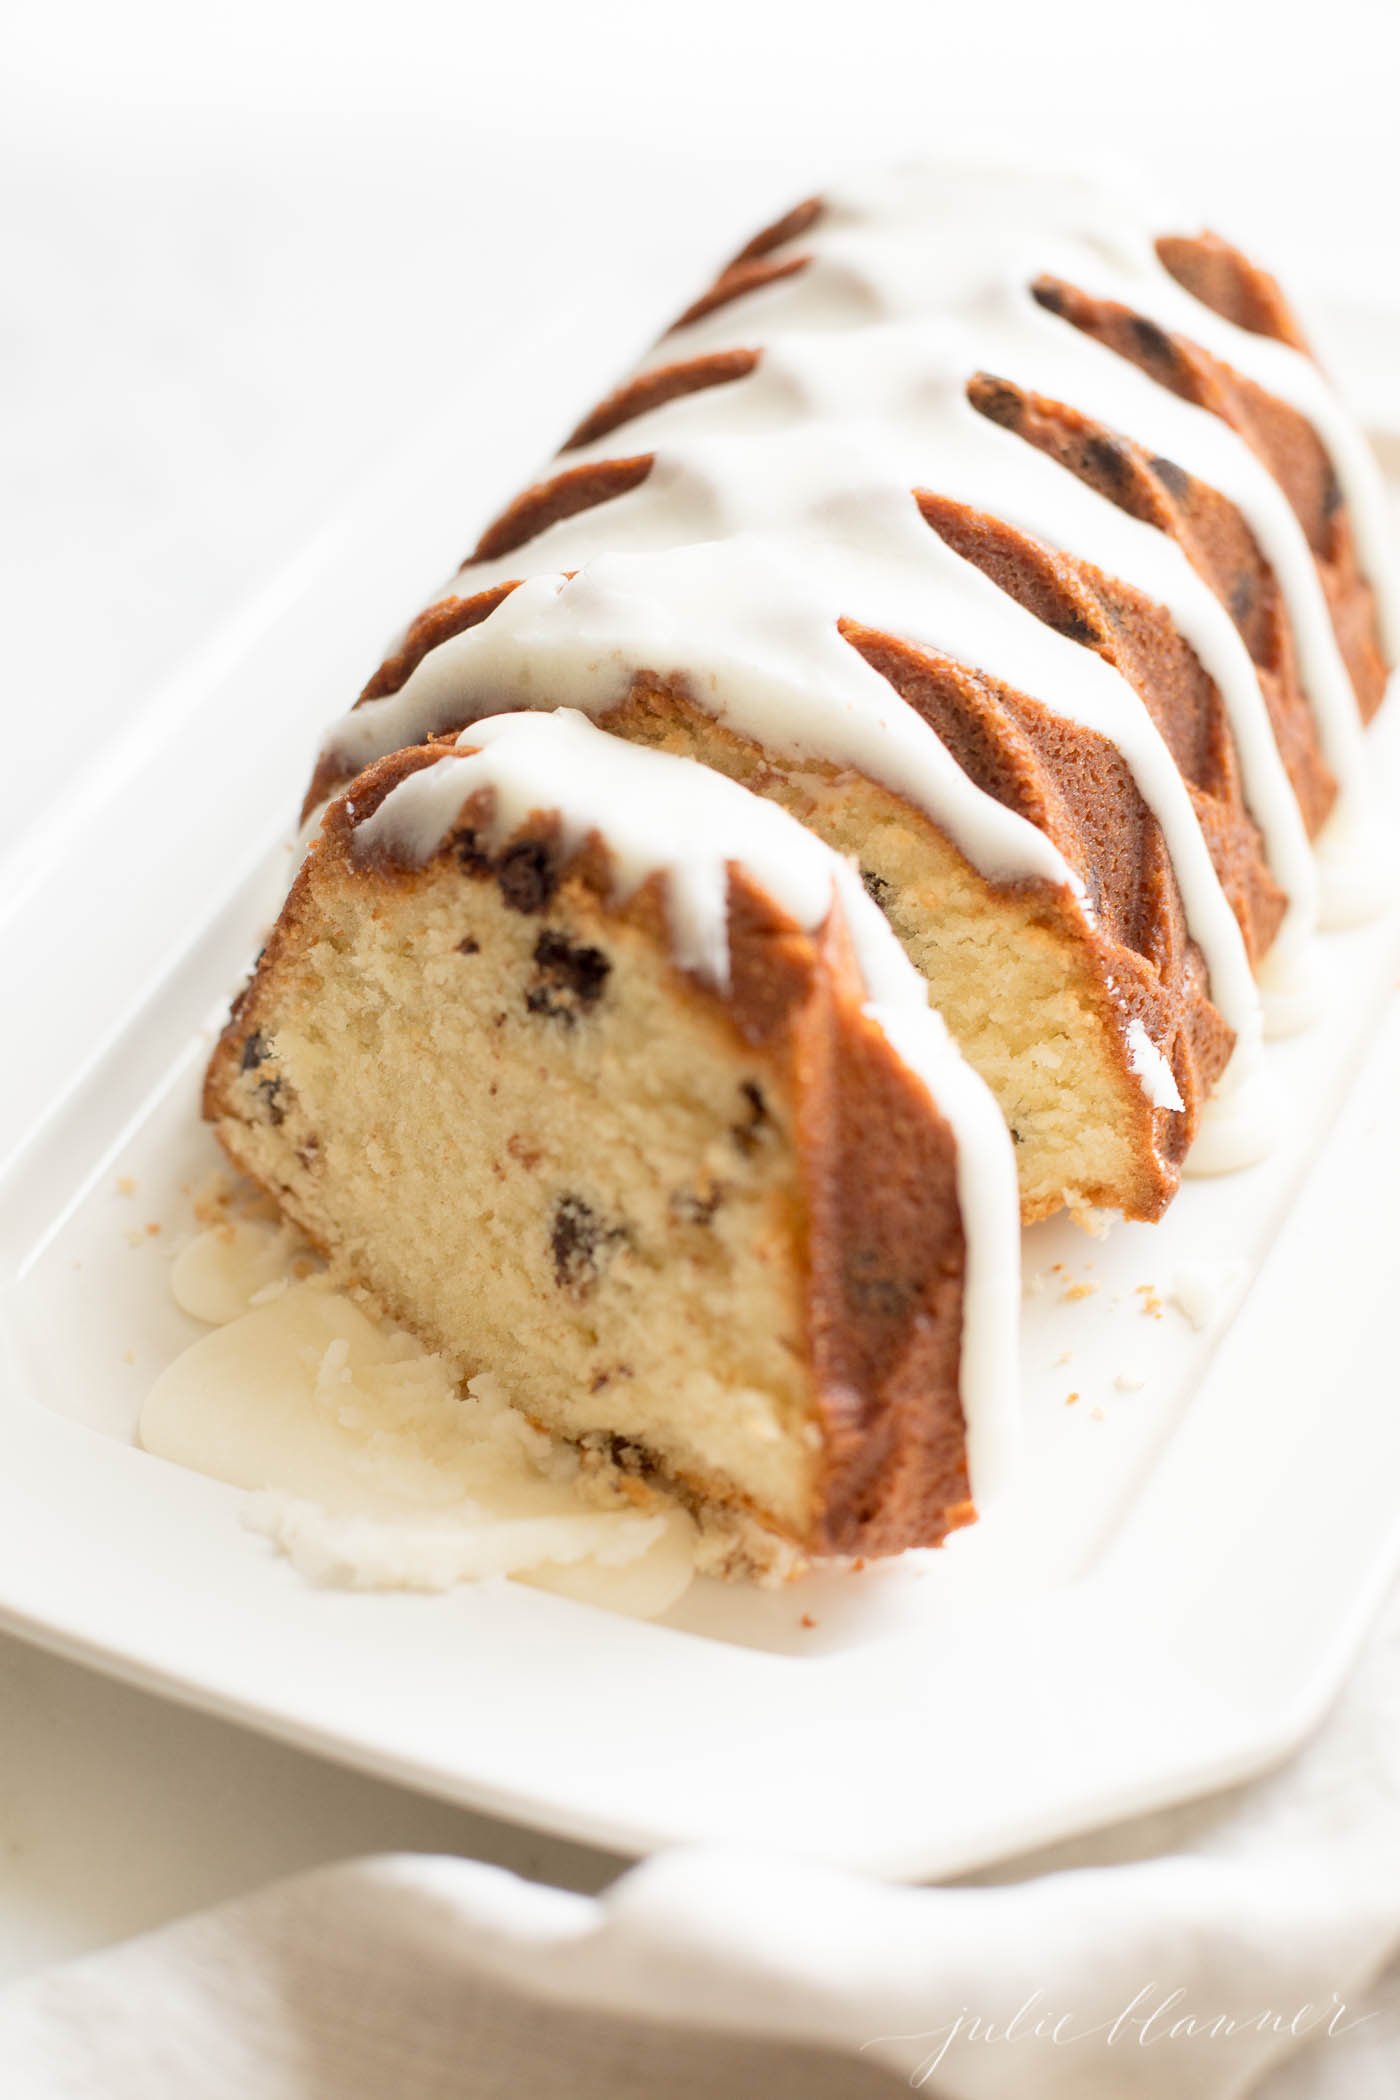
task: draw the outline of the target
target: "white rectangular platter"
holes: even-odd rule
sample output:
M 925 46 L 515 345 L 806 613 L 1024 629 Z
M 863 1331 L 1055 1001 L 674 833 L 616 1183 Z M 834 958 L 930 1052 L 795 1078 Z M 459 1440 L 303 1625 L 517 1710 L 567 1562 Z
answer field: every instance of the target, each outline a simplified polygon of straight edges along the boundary
M 140 1402 L 158 1370 L 194 1334 L 168 1293 L 171 1241 L 191 1223 L 186 1189 L 214 1163 L 196 1101 L 207 1043 L 286 880 L 286 817 L 319 728 L 356 688 L 382 631 L 454 552 L 464 523 L 522 450 L 507 417 L 483 455 L 435 438 L 137 723 L 96 773 L 76 773 L 2 891 L 0 982 L 7 990 L 0 1151 L 0 1623 L 74 1657 L 339 1758 L 523 1822 L 628 1852 L 706 1838 L 790 1849 L 903 1877 L 946 1874 L 1240 1777 L 1283 1755 L 1322 1713 L 1400 1550 L 1400 1393 L 1392 1308 L 1400 1298 L 1400 1125 L 1392 1101 L 1400 1064 L 1400 910 L 1319 943 L 1325 1017 L 1267 1055 L 1281 1101 L 1278 1145 L 1264 1164 L 1227 1179 L 1191 1182 L 1161 1227 L 1120 1227 L 1100 1242 L 1059 1223 L 1028 1234 L 1023 1363 L 1028 1452 L 1018 1488 L 942 1553 L 769 1594 L 698 1584 L 667 1621 L 642 1625 L 510 1583 L 427 1596 L 313 1589 L 241 1525 L 239 1492 L 152 1459 L 132 1442 Z M 1383 795 L 1400 808 L 1400 733 L 1392 720 L 1375 737 Z

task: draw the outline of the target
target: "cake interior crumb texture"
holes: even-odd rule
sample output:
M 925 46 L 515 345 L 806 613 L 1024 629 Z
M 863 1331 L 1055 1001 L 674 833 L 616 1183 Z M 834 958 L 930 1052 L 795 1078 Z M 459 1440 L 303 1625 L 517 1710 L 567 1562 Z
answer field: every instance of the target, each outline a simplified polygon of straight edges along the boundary
M 1061 1209 L 1128 1203 L 1141 1216 L 1161 1210 L 1173 1183 L 1157 1171 L 1158 1146 L 1170 1147 L 1168 1115 L 1153 1117 L 1140 1087 L 1114 1050 L 1120 1017 L 1106 1012 L 1103 982 L 1077 928 L 1067 928 L 1065 901 L 1047 886 L 992 885 L 921 812 L 874 780 L 831 765 L 777 765 L 756 745 L 675 694 L 638 690 L 603 720 L 609 732 L 692 758 L 779 802 L 840 854 L 853 860 L 929 989 L 930 1001 L 995 1097 L 1013 1136 L 1024 1220 L 1031 1222 Z
M 800 1273 L 803 1211 L 792 1137 L 790 1076 L 741 1040 L 716 1001 L 676 993 L 683 981 L 663 948 L 623 914 L 605 913 L 582 880 L 566 877 L 545 912 L 512 910 L 495 884 L 471 881 L 449 860 L 378 891 L 371 910 L 354 884 L 315 890 L 317 917 L 277 985 L 275 1014 L 243 1042 L 223 1136 L 243 1165 L 280 1190 L 286 1210 L 432 1346 L 507 1375 L 513 1398 L 535 1422 L 573 1441 L 602 1438 L 612 1459 L 658 1462 L 670 1475 L 803 1534 L 813 1495 L 818 1436 L 809 1423 Z

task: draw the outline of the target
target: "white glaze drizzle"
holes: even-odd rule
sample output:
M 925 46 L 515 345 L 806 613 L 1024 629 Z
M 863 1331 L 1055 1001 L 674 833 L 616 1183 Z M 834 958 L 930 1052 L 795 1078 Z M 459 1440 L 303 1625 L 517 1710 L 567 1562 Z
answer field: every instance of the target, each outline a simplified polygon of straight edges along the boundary
M 1155 1107 L 1180 1112 L 1184 1106 L 1177 1082 L 1170 1066 L 1149 1036 L 1143 1023 L 1135 1017 L 1129 1021 L 1126 1033 L 1128 1060 L 1131 1067 L 1143 1082 L 1144 1089 Z
M 1057 274 L 1091 295 L 1109 298 L 1200 346 L 1307 418 L 1329 456 L 1356 536 L 1360 567 L 1374 589 L 1382 638 L 1388 657 L 1400 656 L 1400 585 L 1384 481 L 1366 437 L 1314 360 L 1276 338 L 1246 330 L 1198 300 L 1173 278 L 1155 251 L 1156 232 L 1187 223 L 1192 215 L 1124 195 L 1132 186 L 1121 178 L 1110 187 L 1099 174 L 1070 171 L 1049 177 L 1042 167 L 925 162 L 836 185 L 825 197 L 821 223 L 792 246 L 809 252 L 853 229 L 868 237 L 870 226 L 900 227 L 917 235 L 919 280 L 926 311 L 972 310 L 997 280 L 1020 284 L 1031 274 Z M 1244 448 L 1243 440 L 1207 412 L 1193 409 Z
M 693 762 L 609 737 L 576 711 L 495 716 L 462 733 L 466 750 L 408 776 L 354 832 L 356 851 L 384 850 L 422 864 L 443 844 L 468 796 L 488 787 L 493 793 L 495 838 L 503 842 L 535 811 L 558 812 L 566 851 L 600 833 L 611 853 L 617 901 L 623 901 L 655 873 L 664 877 L 675 959 L 704 981 L 723 989 L 729 982 L 727 923 L 728 867 L 738 865 L 802 927 L 816 932 L 839 900 L 868 996 L 865 1009 L 903 1063 L 922 1081 L 954 1135 L 966 1257 L 960 1385 L 974 1498 L 980 1503 L 996 1493 L 1009 1472 L 1017 1428 L 1015 1335 L 1019 1287 L 1019 1204 L 1011 1140 L 992 1095 L 960 1055 L 940 1018 L 928 1005 L 926 988 L 854 869 L 778 806 Z
M 1080 886 L 1044 835 L 973 787 L 931 731 L 835 632 L 843 616 L 960 659 L 1115 741 L 1163 830 L 1217 1006 L 1240 1038 L 1230 1077 L 1237 1084 L 1259 1038 L 1258 993 L 1182 780 L 1136 693 L 1094 653 L 1051 632 L 944 545 L 919 517 L 909 491 L 921 486 L 984 510 L 1124 581 L 1166 607 L 1221 691 L 1239 751 L 1245 795 L 1290 908 L 1278 945 L 1294 953 L 1315 919 L 1315 868 L 1252 666 L 1232 622 L 1173 542 L 1118 510 L 1040 453 L 971 410 L 962 390 L 973 371 L 987 370 L 1125 432 L 1231 498 L 1246 517 L 1282 586 L 1326 757 L 1350 789 L 1360 780 L 1360 720 L 1309 549 L 1283 493 L 1239 435 L 1035 303 L 1027 285 L 1046 270 L 1193 337 L 1310 414 L 1330 449 L 1377 596 L 1388 607 L 1385 545 L 1371 464 L 1309 359 L 1223 322 L 1171 280 L 1144 233 L 1083 184 L 1023 186 L 984 172 L 951 193 L 946 172 L 829 193 L 819 225 L 792 245 L 811 265 L 664 338 L 651 369 L 717 349 L 762 346 L 762 362 L 748 378 L 676 400 L 558 462 L 558 467 L 653 450 L 654 468 L 641 488 L 548 529 L 515 554 L 463 569 L 449 587 L 455 597 L 531 572 L 488 621 L 432 650 L 397 694 L 359 709 L 332 734 L 335 756 L 356 764 L 498 703 L 607 712 L 639 670 L 683 678 L 698 701 L 773 750 L 854 766 L 926 809 L 985 874 Z M 1159 1073 L 1134 1063 L 1154 1104 L 1165 1098 Z
M 974 177 L 931 166 L 829 191 L 817 226 L 771 255 L 808 254 L 811 265 L 664 337 L 650 367 L 720 350 L 761 345 L 786 332 L 829 331 L 943 314 L 963 318 L 975 334 L 971 365 L 1051 397 L 1137 440 L 1229 497 L 1244 516 L 1281 584 L 1324 754 L 1347 792 L 1360 793 L 1364 769 L 1357 707 L 1306 537 L 1280 487 L 1241 436 L 1213 414 L 1172 394 L 1126 360 L 1038 306 L 1027 288 L 1040 275 L 1057 276 L 1092 296 L 1106 297 L 1205 348 L 1307 416 L 1328 452 L 1353 524 L 1361 566 L 1372 586 L 1389 655 L 1400 654 L 1400 609 L 1384 487 L 1366 441 L 1313 361 L 1287 344 L 1238 328 L 1186 292 L 1159 261 L 1146 223 L 1121 210 L 1098 185 L 1070 175 L 1055 182 L 1014 170 L 979 170 Z
M 628 450 L 657 450 L 667 469 L 660 501 L 652 478 L 629 495 L 554 528 L 561 538 L 540 552 L 551 566 L 575 567 L 609 536 L 608 510 L 628 539 L 645 529 L 661 545 L 679 522 L 673 490 L 677 465 L 696 476 L 716 463 L 702 442 L 709 432 L 783 429 L 798 421 L 833 433 L 843 403 L 857 398 L 891 450 L 898 438 L 912 485 L 982 510 L 1051 547 L 1097 567 L 1165 608 L 1220 692 L 1239 755 L 1245 802 L 1260 828 L 1268 864 L 1290 902 L 1277 944 L 1291 949 L 1310 933 L 1316 914 L 1316 871 L 1306 829 L 1277 744 L 1254 665 L 1231 618 L 1173 539 L 1122 511 L 1016 436 L 975 411 L 965 396 L 967 373 L 977 368 L 979 344 L 957 323 L 885 325 L 843 334 L 789 335 L 766 346 L 759 367 L 742 379 L 683 397 L 626 425 Z M 621 432 L 568 456 L 572 464 L 615 456 Z M 491 566 L 491 580 L 503 580 L 507 557 Z
M 364 762 L 387 735 L 387 749 L 509 696 L 515 702 L 607 712 L 639 667 L 684 679 L 704 707 L 771 750 L 848 764 L 927 810 L 982 872 L 999 879 L 1031 876 L 1079 888 L 1062 856 L 1039 829 L 975 787 L 934 732 L 838 632 L 844 617 L 974 665 L 1114 743 L 1167 838 L 1190 929 L 1207 957 L 1213 999 L 1237 1038 L 1237 1058 L 1247 1066 L 1260 1036 L 1259 1001 L 1239 927 L 1218 880 L 1184 781 L 1138 695 L 1105 660 L 1049 628 L 948 547 L 919 515 L 906 465 L 880 425 L 803 422 L 785 431 L 696 439 L 667 450 L 639 490 L 548 529 L 530 544 L 530 558 L 555 572 L 529 578 L 488 620 L 432 650 L 397 693 L 350 716 L 335 739 L 338 755 Z M 479 591 L 511 574 L 510 555 L 459 577 L 459 591 Z

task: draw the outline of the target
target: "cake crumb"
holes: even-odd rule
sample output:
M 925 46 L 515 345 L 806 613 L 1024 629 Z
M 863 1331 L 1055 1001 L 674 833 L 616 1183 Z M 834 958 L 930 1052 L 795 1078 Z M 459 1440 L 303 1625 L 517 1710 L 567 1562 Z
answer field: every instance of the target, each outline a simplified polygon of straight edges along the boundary
M 1141 1374 L 1133 1370 L 1122 1370 L 1116 1376 L 1114 1382 L 1116 1389 L 1125 1393 L 1136 1392 L 1143 1389 L 1146 1381 Z
M 134 1348 L 128 1348 L 123 1353 L 122 1360 L 125 1364 L 134 1365 L 136 1361 L 136 1353 Z
M 1078 1403 L 1081 1397 L 1080 1392 L 1076 1390 L 1069 1393 L 1066 1398 L 1065 1402 L 1066 1406 L 1072 1406 Z
M 220 1170 L 212 1170 L 193 1190 L 192 1197 L 195 1218 L 200 1225 L 208 1227 L 223 1222 L 233 1197 L 233 1188 L 228 1176 Z
M 122 1175 L 116 1180 L 116 1193 L 123 1197 L 130 1197 L 135 1194 L 137 1185 L 134 1177 L 130 1175 Z
M 1097 1293 L 1098 1286 L 1091 1282 L 1086 1281 L 1070 1285 L 1062 1294 L 1062 1302 L 1071 1302 L 1083 1300 Z
M 1059 1368 L 1067 1366 L 1072 1360 L 1073 1352 L 1067 1348 L 1062 1351 L 1055 1361 L 1055 1367 Z
M 145 1234 L 149 1237 L 155 1237 L 159 1236 L 162 1230 L 161 1224 L 157 1221 L 148 1221 L 144 1227 Z
M 1136 1294 L 1142 1299 L 1141 1310 L 1145 1315 L 1158 1319 L 1163 1316 L 1163 1301 L 1157 1293 L 1155 1287 L 1150 1284 L 1136 1286 Z
M 812 1629 L 816 1627 L 818 1622 L 809 1614 L 804 1612 L 801 1616 L 800 1621 L 800 1625 L 805 1629 Z
M 1106 1419 L 1105 1412 L 1102 1407 L 1096 1406 L 1091 1411 L 1091 1419 L 1098 1421 L 1103 1421 Z

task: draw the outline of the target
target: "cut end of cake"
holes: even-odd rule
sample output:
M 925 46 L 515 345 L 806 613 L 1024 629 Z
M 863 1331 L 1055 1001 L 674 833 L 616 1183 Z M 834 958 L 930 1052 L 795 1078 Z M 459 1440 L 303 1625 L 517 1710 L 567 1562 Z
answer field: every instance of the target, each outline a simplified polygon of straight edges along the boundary
M 370 770 L 331 811 L 212 1064 L 205 1106 L 228 1153 L 400 1323 L 474 1370 L 495 1370 L 528 1419 L 589 1455 L 595 1472 L 660 1488 L 689 1508 L 731 1565 L 792 1567 L 808 1556 L 887 1553 L 934 1542 L 973 1517 L 962 1375 L 971 1199 L 959 1186 L 960 1145 L 981 1157 L 979 1210 L 998 1209 L 998 1253 L 983 1248 L 981 1282 L 1015 1264 L 1014 1171 L 995 1107 L 967 1072 L 875 907 L 835 856 L 776 809 L 710 772 L 614 741 L 583 722 L 537 716 L 491 724 L 484 751 L 403 753 Z M 708 862 L 662 865 L 655 797 L 675 783 L 713 846 Z M 603 758 L 610 806 L 584 807 L 541 762 L 548 750 L 581 779 L 591 758 Z M 955 1073 L 973 1098 L 951 1123 L 930 1089 L 939 1071 Z M 914 1034 L 895 1049 L 874 997 L 896 1000 Z M 982 1412 L 1005 1423 L 1004 1390 Z

